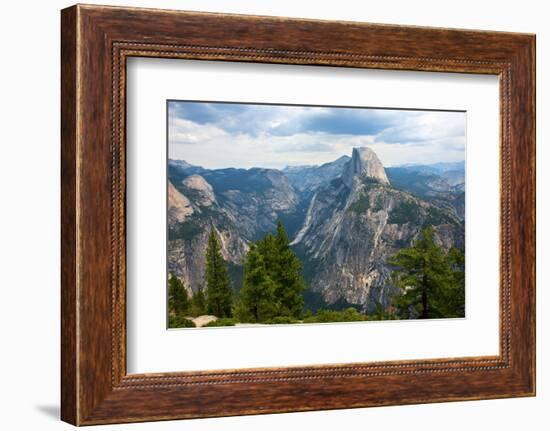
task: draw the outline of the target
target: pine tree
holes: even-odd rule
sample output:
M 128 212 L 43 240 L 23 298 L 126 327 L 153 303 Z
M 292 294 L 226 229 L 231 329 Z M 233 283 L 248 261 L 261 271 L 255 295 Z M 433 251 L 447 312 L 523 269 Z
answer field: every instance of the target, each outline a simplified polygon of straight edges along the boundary
M 206 303 L 208 313 L 212 314 L 220 318 L 231 316 L 232 294 L 227 266 L 221 253 L 221 248 L 215 232 L 212 228 L 209 236 L 206 254 L 206 268 L 205 272 L 206 290 Z
M 277 231 L 274 237 L 270 232 L 262 239 L 252 245 L 247 255 L 244 267 L 244 280 L 240 295 L 240 301 L 237 313 L 240 320 L 264 321 L 271 320 L 275 317 L 285 317 L 297 319 L 302 317 L 304 304 L 303 293 L 305 289 L 305 283 L 301 275 L 301 263 L 289 246 L 289 240 L 283 225 L 279 220 L 277 224 Z
M 277 232 L 274 239 L 275 245 L 275 261 L 273 271 L 273 279 L 276 284 L 275 295 L 277 299 L 279 308 L 279 315 L 290 316 L 296 318 L 300 318 L 303 313 L 304 302 L 303 293 L 305 289 L 305 282 L 301 274 L 302 264 L 295 254 L 290 248 L 287 234 L 281 221 L 277 222 Z
M 465 317 L 465 258 L 464 251 L 454 247 L 449 250 L 448 259 L 453 275 L 454 285 L 453 289 L 449 289 L 447 301 L 448 307 L 446 314 L 450 317 Z
M 263 263 L 267 272 L 268 272 L 269 276 L 273 278 L 275 274 L 277 263 L 278 265 L 278 257 L 277 255 L 278 249 L 275 237 L 271 233 L 267 233 L 263 239 L 257 241 L 255 245 L 257 251 L 262 257 Z
M 191 311 L 192 315 L 197 316 L 202 315 L 206 313 L 206 299 L 202 285 L 199 285 L 197 291 L 193 295 L 191 301 Z
M 243 286 L 240 292 L 239 304 L 237 313 L 240 321 L 264 322 L 274 317 L 277 310 L 274 294 L 275 288 L 275 284 L 271 278 L 263 255 L 259 250 L 259 245 L 253 244 L 248 253 L 244 265 L 244 275 Z M 267 244 L 263 243 L 264 247 Z
M 453 294 L 456 287 L 455 276 L 449 263 L 449 259 L 444 252 L 434 241 L 433 227 L 430 226 L 422 231 L 421 236 L 413 243 L 412 247 L 400 250 L 389 262 L 398 268 L 392 274 L 394 283 L 405 292 L 396 300 L 399 314 L 403 317 L 413 317 L 416 313 L 421 318 L 454 317 L 449 315 L 449 299 Z
M 190 305 L 187 291 L 182 281 L 177 277 L 170 273 L 169 281 L 168 298 L 168 302 L 169 314 L 176 316 L 182 317 L 189 309 L 189 305 Z

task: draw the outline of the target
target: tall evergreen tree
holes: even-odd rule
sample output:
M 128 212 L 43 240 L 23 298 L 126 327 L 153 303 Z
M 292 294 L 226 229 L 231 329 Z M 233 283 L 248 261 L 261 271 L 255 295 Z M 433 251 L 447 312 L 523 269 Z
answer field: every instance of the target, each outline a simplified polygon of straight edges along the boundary
M 227 266 L 221 253 L 221 248 L 215 232 L 212 228 L 209 236 L 206 254 L 206 268 L 205 272 L 206 290 L 206 303 L 208 312 L 218 317 L 231 317 L 232 294 Z
M 277 231 L 274 237 L 270 232 L 262 239 L 252 246 L 247 256 L 245 264 L 245 277 L 243 287 L 241 291 L 241 301 L 239 309 L 239 316 L 245 317 L 247 312 L 250 317 L 255 320 L 266 320 L 276 316 L 284 316 L 294 318 L 302 318 L 304 304 L 303 293 L 305 289 L 305 282 L 301 275 L 301 263 L 289 246 L 289 240 L 283 225 L 279 220 L 277 224 Z
M 441 247 L 434 242 L 434 236 L 433 227 L 429 226 L 423 230 L 420 237 L 414 241 L 412 247 L 400 250 L 389 262 L 398 268 L 392 274 L 395 284 L 405 292 L 397 300 L 398 313 L 402 317 L 411 317 L 418 314 L 421 319 L 443 317 L 451 317 L 449 298 L 453 297 L 457 286 L 455 277 L 448 258 Z
M 202 285 L 199 285 L 197 291 L 193 295 L 191 299 L 191 311 L 194 316 L 198 316 L 202 315 L 206 313 L 206 299 Z
M 277 306 L 274 295 L 275 285 L 270 275 L 263 255 L 259 250 L 259 245 L 253 244 L 248 253 L 244 265 L 244 275 L 243 286 L 240 292 L 239 305 L 236 310 L 240 321 L 264 322 L 274 317 L 277 310 Z M 265 246 L 265 244 L 259 243 Z
M 302 264 L 293 251 L 290 249 L 288 236 L 281 221 L 278 221 L 276 235 L 274 239 L 275 245 L 275 261 L 273 271 L 273 279 L 276 284 L 275 295 L 278 301 L 279 311 L 279 315 L 290 316 L 295 318 L 299 318 L 303 315 L 304 302 L 303 293 L 305 289 L 305 282 L 301 274 Z
M 182 281 L 177 277 L 170 273 L 168 284 L 169 285 L 168 292 L 168 302 L 169 314 L 176 316 L 182 317 L 188 310 L 190 305 L 187 291 Z
M 270 232 L 261 239 L 256 242 L 256 249 L 258 253 L 262 256 L 262 260 L 266 270 L 270 277 L 274 278 L 275 273 L 278 262 L 278 258 L 277 254 L 278 250 L 276 240 L 274 236 Z
M 447 314 L 450 317 L 465 317 L 465 258 L 464 251 L 453 246 L 449 251 L 448 256 L 449 264 L 453 274 L 454 284 L 454 288 L 449 290 L 449 296 L 447 300 L 448 307 Z

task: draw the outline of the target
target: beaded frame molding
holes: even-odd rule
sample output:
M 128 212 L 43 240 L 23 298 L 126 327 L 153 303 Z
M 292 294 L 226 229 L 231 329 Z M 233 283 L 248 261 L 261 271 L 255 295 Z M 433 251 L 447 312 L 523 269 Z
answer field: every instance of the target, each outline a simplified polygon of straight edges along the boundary
M 61 44 L 62 54 L 61 134 L 62 194 L 62 343 L 61 416 L 64 421 L 79 425 L 359 407 L 535 395 L 535 35 L 401 26 L 158 10 L 79 5 L 62 10 Z M 500 352 L 495 356 L 236 370 L 142 374 L 126 373 L 126 270 L 125 263 L 126 133 L 126 58 L 135 56 L 184 59 L 337 66 L 358 68 L 498 74 L 500 83 L 500 149 L 501 161 L 500 226 Z

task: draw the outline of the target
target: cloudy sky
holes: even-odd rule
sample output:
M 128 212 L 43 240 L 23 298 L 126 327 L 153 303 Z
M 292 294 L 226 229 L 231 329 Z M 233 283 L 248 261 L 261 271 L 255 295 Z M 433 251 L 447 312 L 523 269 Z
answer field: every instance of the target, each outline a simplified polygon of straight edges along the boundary
M 169 158 L 185 160 L 190 163 L 208 168 L 240 167 L 244 168 L 257 167 L 282 168 L 289 165 L 320 164 L 334 160 L 343 155 L 351 155 L 352 147 L 369 146 L 376 152 L 385 166 L 413 163 L 451 162 L 465 160 L 466 114 L 462 112 L 416 111 L 360 108 L 319 107 L 168 101 L 168 124 Z

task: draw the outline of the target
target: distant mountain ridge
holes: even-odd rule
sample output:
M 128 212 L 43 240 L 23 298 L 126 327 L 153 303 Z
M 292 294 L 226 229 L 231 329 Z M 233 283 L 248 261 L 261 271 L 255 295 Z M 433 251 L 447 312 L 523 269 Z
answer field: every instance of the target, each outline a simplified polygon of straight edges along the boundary
M 445 179 L 452 186 L 463 186 L 465 182 L 465 161 L 460 161 L 456 162 L 446 162 L 430 164 L 408 164 L 387 168 L 385 169 L 400 170 L 405 170 L 411 172 L 415 172 L 428 175 L 431 174 L 439 176 Z
M 282 171 L 287 177 L 290 182 L 295 189 L 300 192 L 310 192 L 314 190 L 322 184 L 335 178 L 341 176 L 345 165 L 352 159 L 349 156 L 345 155 L 331 162 L 325 163 L 321 165 L 293 166 L 285 167 Z
M 442 164 L 384 168 L 374 151 L 367 147 L 353 149 L 351 156 L 345 155 L 331 162 L 318 166 L 295 166 L 282 169 L 250 168 L 206 169 L 183 161 L 169 160 L 168 165 L 168 270 L 182 279 L 192 292 L 203 283 L 204 264 L 203 260 L 209 229 L 215 229 L 220 239 L 224 259 L 229 263 L 235 291 L 239 289 L 242 276 L 242 262 L 251 242 L 274 230 L 278 219 L 285 224 L 294 249 L 304 263 L 304 275 L 309 285 L 309 297 L 328 307 L 343 304 L 353 305 L 370 312 L 379 304 L 386 308 L 394 291 L 389 278 L 391 271 L 386 259 L 403 247 L 409 246 L 426 224 L 434 225 L 437 242 L 446 248 L 464 245 L 464 183 L 454 183 L 445 177 L 445 173 L 457 171 L 460 165 Z
M 465 162 L 463 159 L 462 161 L 450 162 L 441 162 L 429 164 L 425 164 L 411 163 L 394 166 L 397 167 L 408 168 L 418 170 L 423 168 L 437 172 L 445 172 L 459 170 L 465 170 Z

